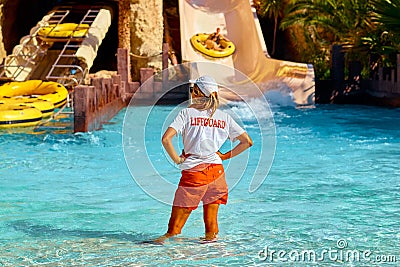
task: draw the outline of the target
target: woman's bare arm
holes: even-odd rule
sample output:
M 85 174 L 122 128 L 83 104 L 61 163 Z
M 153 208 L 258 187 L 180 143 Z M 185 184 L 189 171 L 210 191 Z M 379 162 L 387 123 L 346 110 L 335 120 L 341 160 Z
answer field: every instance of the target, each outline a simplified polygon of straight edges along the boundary
M 177 164 L 181 164 L 184 160 L 184 158 L 179 156 L 174 148 L 172 143 L 172 139 L 177 133 L 175 129 L 171 127 L 169 127 L 164 134 L 162 138 L 162 144 L 165 149 L 172 160 Z
M 217 153 L 223 161 L 234 157 L 238 155 L 253 145 L 253 142 L 249 135 L 246 132 L 237 137 L 238 141 L 239 139 L 239 144 L 238 144 L 231 150 L 223 154 L 222 153 L 218 151 Z

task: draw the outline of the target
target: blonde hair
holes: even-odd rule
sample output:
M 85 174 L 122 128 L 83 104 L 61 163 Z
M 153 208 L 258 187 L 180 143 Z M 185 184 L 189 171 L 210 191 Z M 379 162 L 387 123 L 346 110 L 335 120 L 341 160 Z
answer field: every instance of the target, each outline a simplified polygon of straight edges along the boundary
M 217 92 L 212 92 L 209 97 L 205 96 L 203 92 L 199 89 L 197 85 L 195 85 L 194 90 L 194 95 L 198 97 L 192 99 L 192 105 L 189 106 L 200 110 L 210 110 L 211 112 L 210 118 L 212 117 L 219 106 L 219 101 Z

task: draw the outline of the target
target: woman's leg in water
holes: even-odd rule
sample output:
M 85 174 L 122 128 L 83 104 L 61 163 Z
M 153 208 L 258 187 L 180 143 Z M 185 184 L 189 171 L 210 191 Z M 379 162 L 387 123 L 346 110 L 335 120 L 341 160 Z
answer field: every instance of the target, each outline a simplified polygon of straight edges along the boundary
M 212 240 L 216 238 L 219 231 L 218 226 L 218 214 L 219 204 L 207 204 L 203 206 L 203 216 L 205 227 L 205 240 Z
M 167 239 L 176 235 L 180 234 L 182 229 L 186 222 L 192 211 L 192 209 L 191 208 L 174 206 L 172 208 L 170 219 L 168 225 L 168 229 L 167 233 L 153 241 L 161 243 Z

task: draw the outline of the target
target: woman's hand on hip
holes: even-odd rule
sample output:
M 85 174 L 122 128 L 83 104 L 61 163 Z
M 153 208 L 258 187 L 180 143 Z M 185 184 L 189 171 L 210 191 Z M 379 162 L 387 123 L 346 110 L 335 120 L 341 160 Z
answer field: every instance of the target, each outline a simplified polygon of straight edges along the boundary
M 228 159 L 226 155 L 227 154 L 224 154 L 219 151 L 216 152 L 216 154 L 222 159 L 220 160 L 224 160 Z

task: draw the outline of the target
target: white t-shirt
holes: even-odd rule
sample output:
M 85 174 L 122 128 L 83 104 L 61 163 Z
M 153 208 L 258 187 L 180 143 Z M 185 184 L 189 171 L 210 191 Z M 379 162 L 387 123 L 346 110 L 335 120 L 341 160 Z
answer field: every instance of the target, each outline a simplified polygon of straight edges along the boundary
M 230 115 L 218 109 L 210 119 L 210 112 L 206 110 L 198 110 L 194 108 L 186 108 L 181 110 L 169 127 L 174 128 L 178 133 L 182 135 L 184 150 L 189 156 L 180 166 L 182 170 L 189 169 L 194 167 L 202 163 L 207 163 L 222 164 L 222 161 L 216 153 L 228 138 L 233 141 L 240 135 L 246 131 L 234 121 Z

